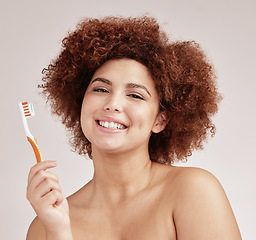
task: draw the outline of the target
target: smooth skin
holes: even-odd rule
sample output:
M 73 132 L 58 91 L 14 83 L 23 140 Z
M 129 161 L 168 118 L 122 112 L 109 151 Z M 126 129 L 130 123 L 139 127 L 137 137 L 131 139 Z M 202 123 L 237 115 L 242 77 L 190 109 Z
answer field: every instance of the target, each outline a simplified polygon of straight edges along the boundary
M 46 170 L 56 166 L 56 162 L 52 161 L 41 162 L 32 167 L 28 178 L 27 197 L 37 214 L 28 231 L 27 240 L 43 240 L 47 239 L 78 240 L 140 240 L 144 239 L 151 240 L 159 239 L 164 240 L 214 240 L 218 239 L 233 240 L 242 240 L 233 212 L 221 185 L 213 175 L 202 169 L 169 166 L 151 162 L 148 151 L 148 142 L 152 132 L 157 133 L 163 130 L 168 121 L 166 113 L 159 111 L 159 99 L 152 79 L 146 67 L 136 61 L 127 59 L 120 60 L 111 60 L 102 65 L 95 73 L 85 94 L 81 112 L 81 126 L 84 133 L 91 143 L 94 168 L 94 174 L 93 179 L 78 191 L 66 199 L 62 192 L 56 175 Z M 118 129 L 108 129 L 101 125 L 105 121 L 120 124 Z

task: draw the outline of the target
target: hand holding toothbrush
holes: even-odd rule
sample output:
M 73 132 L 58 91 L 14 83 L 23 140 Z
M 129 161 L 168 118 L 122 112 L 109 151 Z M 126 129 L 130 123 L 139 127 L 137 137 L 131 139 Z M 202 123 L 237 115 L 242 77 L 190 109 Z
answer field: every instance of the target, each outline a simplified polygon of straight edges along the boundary
M 71 240 L 73 239 L 71 231 L 69 212 L 69 209 L 67 200 L 63 194 L 56 175 L 49 171 L 45 170 L 56 167 L 57 163 L 54 161 L 45 161 L 35 164 L 31 169 L 28 178 L 27 194 L 27 198 L 31 204 L 37 214 L 37 218 L 33 222 L 28 232 L 27 240 L 32 239 L 38 239 L 38 230 L 42 228 L 42 224 L 45 230 L 46 236 L 42 237 L 42 239 L 58 239 L 65 240 L 63 239 Z
M 32 104 L 30 103 L 24 102 L 19 104 L 24 127 L 27 137 L 27 139 L 30 143 L 36 156 L 37 164 L 31 168 L 28 178 L 27 193 L 27 198 L 36 212 L 37 217 L 30 226 L 27 237 L 27 240 L 32 239 L 38 239 L 71 240 L 73 239 L 71 231 L 68 202 L 63 194 L 56 175 L 50 171 L 46 171 L 47 169 L 55 167 L 58 164 L 54 161 L 43 161 L 42 156 L 38 147 L 36 139 L 34 138 L 29 130 L 27 122 L 27 118 L 35 115 Z M 45 231 L 39 234 L 40 229 L 42 229 L 43 224 Z

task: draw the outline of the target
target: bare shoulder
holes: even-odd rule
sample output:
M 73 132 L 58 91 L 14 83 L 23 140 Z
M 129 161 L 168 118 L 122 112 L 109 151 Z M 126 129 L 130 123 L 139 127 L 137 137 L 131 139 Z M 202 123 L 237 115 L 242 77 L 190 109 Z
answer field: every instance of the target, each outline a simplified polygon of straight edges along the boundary
M 225 203 L 228 207 L 229 203 L 227 197 L 224 191 L 222 186 L 218 180 L 214 175 L 207 171 L 203 169 L 191 167 L 171 167 L 173 168 L 168 177 L 168 181 L 172 182 L 172 190 L 175 194 L 174 205 L 175 212 L 178 212 L 186 207 L 194 207 L 198 204 L 200 206 L 212 204 L 219 206 Z
M 36 217 L 32 222 L 28 230 L 28 231 L 27 235 L 26 240 L 46 240 L 46 234 L 44 226 L 42 224 L 38 218 Z
M 173 195 L 173 219 L 175 223 L 178 239 L 195 239 L 199 240 L 204 238 L 209 240 L 214 239 L 240 240 L 241 238 L 237 224 L 234 215 L 227 197 L 220 183 L 215 176 L 205 170 L 197 168 L 181 167 L 171 167 L 171 169 L 166 180 L 172 188 Z
M 213 187 L 218 189 L 219 190 L 223 191 L 223 189 L 220 183 L 214 175 L 207 171 L 203 169 L 192 167 L 171 167 L 172 169 L 169 174 L 168 179 L 175 183 L 175 187 L 177 186 L 178 190 L 191 190 L 191 186 L 192 187 L 198 186 L 195 188 L 199 190 L 199 187 L 206 188 L 207 190 L 211 190 L 209 188 Z
M 190 167 L 180 167 L 172 166 L 156 163 L 156 167 L 158 174 L 164 176 L 164 181 L 168 184 L 165 184 L 169 187 L 171 183 L 172 189 L 173 191 L 174 189 L 172 188 L 177 188 L 177 190 L 184 190 L 186 189 L 181 189 L 181 187 L 187 188 L 187 186 L 189 190 L 191 186 L 195 184 L 202 184 L 206 181 L 210 181 L 213 185 L 222 188 L 221 185 L 215 176 L 209 172 L 205 170 L 200 168 Z
M 178 208 L 182 208 L 186 205 L 191 208 L 195 204 L 206 205 L 213 204 L 211 203 L 213 200 L 215 205 L 220 206 L 225 203 L 228 207 L 229 203 L 227 197 L 221 184 L 215 176 L 209 172 L 203 169 L 190 167 L 172 167 L 174 168 L 169 176 L 169 181 L 172 181 L 172 190 L 175 194 L 175 208 L 178 212 Z
M 207 171 L 199 168 L 189 167 L 183 167 L 169 166 L 160 164 L 156 167 L 158 167 L 158 175 L 164 175 L 163 180 L 164 179 L 163 183 L 165 191 L 171 193 L 172 198 L 174 197 L 176 199 L 173 199 L 176 203 L 180 204 L 180 201 L 187 200 L 183 197 L 186 195 L 191 197 L 198 194 L 200 195 L 203 193 L 207 194 L 207 192 L 210 194 L 218 194 L 225 198 L 225 193 L 220 183 L 214 175 Z

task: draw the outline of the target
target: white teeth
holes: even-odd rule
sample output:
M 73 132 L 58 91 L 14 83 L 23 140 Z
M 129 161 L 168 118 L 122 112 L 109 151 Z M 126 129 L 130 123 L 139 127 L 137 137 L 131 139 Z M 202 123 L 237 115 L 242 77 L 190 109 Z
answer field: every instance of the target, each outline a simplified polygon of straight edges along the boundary
M 113 123 L 115 122 L 110 122 L 109 124 L 109 128 L 113 129 L 115 124 Z
M 102 126 L 106 128 L 113 129 L 124 129 L 125 127 L 124 125 L 112 122 L 102 121 L 100 121 L 98 122 L 100 126 Z
M 104 125 L 102 125 L 106 128 L 109 128 L 109 122 L 104 122 Z

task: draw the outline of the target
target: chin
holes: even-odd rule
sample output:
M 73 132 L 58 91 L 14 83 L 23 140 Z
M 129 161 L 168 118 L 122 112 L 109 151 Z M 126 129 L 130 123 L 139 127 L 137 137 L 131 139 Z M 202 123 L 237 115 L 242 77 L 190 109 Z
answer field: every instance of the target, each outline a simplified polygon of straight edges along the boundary
M 98 142 L 94 144 L 94 148 L 97 148 L 99 151 L 114 152 L 119 150 L 123 147 L 120 145 L 120 141 L 118 144 L 116 141 L 101 141 L 99 142 Z

